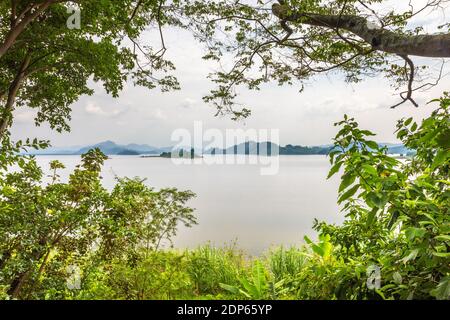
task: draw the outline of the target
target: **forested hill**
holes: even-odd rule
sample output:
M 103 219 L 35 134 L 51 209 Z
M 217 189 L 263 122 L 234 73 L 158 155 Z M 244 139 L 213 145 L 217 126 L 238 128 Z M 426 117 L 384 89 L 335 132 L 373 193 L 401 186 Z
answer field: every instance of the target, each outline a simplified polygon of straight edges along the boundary
M 265 155 L 263 154 L 272 155 L 277 154 L 277 147 L 278 149 L 278 154 L 283 155 L 327 155 L 332 148 L 332 145 L 314 146 L 309 146 L 293 145 L 289 144 L 283 147 L 271 142 L 264 142 L 260 143 L 252 142 L 247 142 L 232 146 L 226 149 L 215 148 L 209 149 L 204 152 L 206 154 L 246 154 Z M 387 147 L 388 153 L 391 154 L 408 154 L 412 152 L 401 144 L 391 144 L 381 143 L 378 145 Z
M 283 155 L 324 155 L 328 154 L 333 145 L 313 146 L 305 146 L 289 144 L 285 146 L 280 146 L 271 142 L 261 142 L 259 143 L 251 141 L 252 142 L 241 143 L 230 147 L 226 149 L 216 148 L 211 148 L 203 150 L 203 154 L 233 154 L 276 155 L 278 150 L 278 154 Z M 86 146 L 64 147 L 56 147 L 45 149 L 35 153 L 31 149 L 30 154 L 47 155 L 79 155 L 85 153 L 89 150 L 95 148 L 99 148 L 105 155 L 158 155 L 167 152 L 172 152 L 174 147 L 156 147 L 144 144 L 134 144 L 120 145 L 110 141 L 105 141 L 100 143 Z M 388 144 L 380 143 L 379 146 L 387 146 L 389 154 L 407 154 L 411 152 L 401 144 Z M 190 150 L 189 146 L 180 149 Z

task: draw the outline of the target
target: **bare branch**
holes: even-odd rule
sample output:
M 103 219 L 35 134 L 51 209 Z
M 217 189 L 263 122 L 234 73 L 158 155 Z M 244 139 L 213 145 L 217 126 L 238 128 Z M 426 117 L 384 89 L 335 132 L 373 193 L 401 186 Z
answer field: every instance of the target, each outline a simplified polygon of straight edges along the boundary
M 415 107 L 419 106 L 416 101 L 412 98 L 414 77 L 415 73 L 415 68 L 414 64 L 410 58 L 408 56 L 404 55 L 398 55 L 403 59 L 404 59 L 409 68 L 409 73 L 408 80 L 407 91 L 400 93 L 401 98 L 402 96 L 402 101 L 392 106 L 391 107 L 391 108 L 395 108 L 399 106 L 408 101 L 410 101 Z M 406 94 L 406 96 L 403 95 Z

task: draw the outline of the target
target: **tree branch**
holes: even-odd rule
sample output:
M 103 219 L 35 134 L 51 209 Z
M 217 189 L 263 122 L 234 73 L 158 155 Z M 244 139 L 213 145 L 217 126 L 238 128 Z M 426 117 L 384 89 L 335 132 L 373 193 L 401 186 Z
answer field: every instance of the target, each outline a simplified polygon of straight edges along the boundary
M 409 67 L 409 71 L 408 82 L 407 91 L 400 93 L 400 97 L 401 96 L 403 100 L 395 105 L 391 106 L 391 108 L 395 108 L 399 106 L 408 101 L 410 101 L 415 107 L 419 107 L 417 103 L 412 97 L 413 90 L 412 86 L 414 81 L 415 68 L 414 64 L 410 58 L 408 56 L 404 55 L 398 55 L 403 59 L 404 59 L 406 63 Z M 402 96 L 406 93 L 406 97 Z
M 281 20 L 295 23 L 304 24 L 336 30 L 340 28 L 356 35 L 372 46 L 376 50 L 403 56 L 413 55 L 413 56 L 436 57 L 450 57 L 450 34 L 414 35 L 409 35 L 380 28 L 373 28 L 365 17 L 353 15 L 326 15 L 295 11 L 290 9 L 288 6 L 275 3 L 272 7 L 272 13 Z

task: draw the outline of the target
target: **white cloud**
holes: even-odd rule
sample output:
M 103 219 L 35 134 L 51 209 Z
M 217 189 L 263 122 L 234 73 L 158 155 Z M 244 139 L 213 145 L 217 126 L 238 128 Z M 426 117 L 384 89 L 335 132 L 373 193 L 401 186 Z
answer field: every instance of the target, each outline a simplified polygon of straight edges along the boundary
M 105 113 L 100 107 L 91 102 L 89 102 L 85 107 L 85 111 L 90 114 L 100 115 L 104 115 Z
M 15 123 L 26 124 L 30 124 L 34 125 L 34 119 L 36 115 L 36 111 L 31 109 L 25 109 L 17 111 L 14 114 L 14 121 Z
M 159 108 L 154 108 L 156 109 L 149 109 L 147 112 L 147 118 L 153 120 L 164 120 L 168 119 L 167 115 Z
M 414 97 L 421 104 L 421 108 L 414 108 L 411 104 L 407 103 L 395 109 L 388 108 L 400 100 L 386 78 L 365 79 L 362 83 L 349 85 L 343 82 L 342 76 L 315 77 L 301 94 L 296 88 L 288 86 L 278 87 L 276 83 L 265 84 L 260 91 L 249 91 L 244 88 L 239 88 L 237 101 L 252 108 L 252 115 L 243 122 L 233 122 L 227 117 L 213 117 L 217 110 L 202 101 L 202 97 L 216 86 L 207 77 L 208 73 L 218 68 L 217 64 L 202 60 L 202 46 L 196 42 L 188 32 L 167 28 L 165 34 L 168 58 L 172 60 L 177 67 L 176 75 L 181 83 L 181 90 L 167 93 L 133 86 L 132 82 L 126 83 L 117 100 L 108 95 L 99 83 L 91 82 L 96 94 L 89 96 L 84 96 L 72 106 L 71 132 L 59 135 L 44 125 L 38 128 L 34 127 L 33 113 L 18 112 L 17 126 L 13 127 L 14 138 L 21 139 L 32 136 L 49 139 L 56 145 L 74 145 L 98 142 L 104 140 L 113 140 L 125 143 L 132 142 L 159 145 L 169 145 L 172 131 L 177 128 L 192 128 L 194 120 L 203 121 L 208 127 L 223 130 L 230 128 L 279 128 L 282 143 L 313 145 L 329 143 L 336 130 L 333 123 L 342 119 L 344 113 L 357 118 L 362 127 L 378 132 L 380 141 L 393 141 L 396 119 L 411 115 L 419 119 L 430 114 L 432 107 L 424 105 L 427 101 L 440 96 L 444 90 L 448 89 L 450 76 L 442 78 L 440 84 L 424 93 L 416 91 Z M 440 24 L 442 20 L 442 13 L 437 12 L 429 15 L 425 14 L 421 15 L 420 24 L 427 22 L 426 32 L 433 31 L 431 24 Z M 432 67 L 433 76 L 439 71 L 441 61 L 413 58 L 416 65 L 426 64 Z M 408 6 L 408 2 L 390 1 L 388 6 L 384 6 L 384 11 L 389 11 L 391 6 L 398 5 Z M 151 35 L 147 33 L 141 39 L 151 44 L 153 39 L 159 40 L 158 34 Z M 450 69 L 447 65 L 442 75 L 449 73 Z M 435 80 L 424 78 L 425 83 Z M 224 57 L 223 66 L 229 62 Z M 431 21 L 437 15 L 439 19 Z
M 111 117 L 118 117 L 125 113 L 125 110 L 115 109 L 106 110 L 100 106 L 95 103 L 95 102 L 90 101 L 86 104 L 85 109 L 86 113 L 98 116 Z
M 181 105 L 183 108 L 187 108 L 189 109 L 195 107 L 197 103 L 198 102 L 194 99 L 188 97 L 184 99 Z

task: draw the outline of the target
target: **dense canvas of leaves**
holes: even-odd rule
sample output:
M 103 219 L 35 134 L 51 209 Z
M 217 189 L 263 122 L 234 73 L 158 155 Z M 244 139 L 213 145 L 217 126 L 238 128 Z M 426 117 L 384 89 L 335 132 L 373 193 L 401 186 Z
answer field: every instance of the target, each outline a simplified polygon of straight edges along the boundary
M 450 140 L 449 93 L 434 101 L 440 106 L 420 124 L 410 118 L 399 121 L 396 135 L 413 154 L 403 159 L 392 158 L 370 138 L 374 133 L 359 128 L 354 119 L 345 116 L 329 156 L 332 164 L 329 177 L 342 172 L 338 201 L 347 219 L 341 226 L 315 221 L 315 228 L 319 234 L 318 243 L 306 238 L 302 248 L 276 248 L 263 257 L 248 259 L 234 247 L 219 249 L 207 246 L 192 250 L 162 250 L 162 244 L 170 244 L 180 224 L 189 227 L 197 222 L 187 203 L 194 193 L 172 189 L 155 190 L 138 178 L 119 178 L 111 191 L 102 186 L 100 173 L 106 157 L 97 149 L 88 151 L 66 182 L 60 181 L 59 170 L 65 166 L 57 161 L 50 162 L 51 174 L 46 177 L 33 157 L 21 156 L 20 151 L 47 147 L 48 141 L 31 140 L 12 142 L 9 131 L 15 108 L 25 106 L 38 109 L 36 124 L 47 122 L 58 131 L 69 129 L 70 105 L 84 94 L 93 94 L 89 80 L 101 82 L 108 93 L 117 96 L 127 80 L 151 89 L 159 84 L 163 90 L 179 88 L 176 79 L 164 73 L 175 68 L 164 56 L 165 49 L 162 27 L 168 25 L 189 28 L 209 48 L 205 58 L 218 61 L 231 55 L 235 59 L 231 70 L 218 72 L 211 77 L 219 86 L 204 100 L 215 105 L 219 114 L 231 113 L 234 118 L 249 116 L 249 109 L 234 110 L 237 86 L 259 89 L 264 82 L 274 80 L 280 84 L 302 84 L 317 73 L 343 71 L 347 81 L 359 81 L 368 75 L 383 73 L 398 86 L 406 85 L 406 91 L 401 93 L 401 103 L 409 101 L 416 105 L 412 92 L 434 85 L 429 81 L 421 84 L 417 67 L 409 56 L 449 57 L 449 23 L 441 26 L 442 33 L 427 35 L 421 28 L 409 29 L 407 23 L 413 16 L 445 4 L 446 0 L 428 0 L 422 8 L 411 7 L 403 12 L 379 13 L 372 8 L 384 0 L 298 0 L 278 1 L 270 7 L 258 0 L 255 5 L 233 1 L 90 1 L 79 1 L 83 28 L 65 28 L 70 0 L 13 0 L 0 3 L 0 299 L 169 299 L 173 298 L 300 299 L 450 299 L 450 190 Z M 150 26 L 161 36 L 160 50 L 142 45 L 138 38 Z M 367 270 L 376 265 L 380 271 L 380 287 L 367 287 Z
M 161 244 L 171 240 L 180 224 L 188 227 L 196 223 L 192 208 L 186 207 L 186 202 L 193 197 L 193 192 L 171 189 L 153 190 L 138 179 L 118 179 L 112 191 L 106 190 L 101 183 L 100 170 L 106 157 L 96 148 L 83 155 L 81 163 L 70 176 L 67 183 L 61 182 L 58 175 L 58 170 L 64 167 L 59 161 L 52 161 L 50 166 L 53 172 L 47 185 L 43 185 L 43 173 L 34 160 L 21 157 L 14 162 L 16 168 L 0 169 L 0 282 L 11 298 L 43 298 L 50 294 L 54 298 L 60 298 L 66 288 L 69 267 L 73 265 L 88 273 L 91 268 L 110 259 L 128 263 L 137 263 L 141 260 L 138 252 L 144 248 L 148 252 L 157 250 Z
M 37 125 L 47 121 L 57 131 L 69 130 L 68 121 L 70 117 L 71 105 L 82 95 L 92 95 L 92 81 L 101 82 L 108 93 L 116 98 L 128 79 L 135 84 L 149 88 L 160 86 L 162 90 L 177 89 L 179 85 L 175 77 L 166 73 L 174 69 L 174 65 L 164 58 L 165 49 L 162 28 L 167 25 L 180 25 L 171 8 L 177 4 L 176 0 L 171 2 L 151 0 L 127 1 L 79 1 L 75 8 L 73 1 L 44 0 L 40 1 L 1 1 L 0 6 L 0 134 L 1 137 L 13 122 L 12 111 L 18 107 L 25 106 L 37 109 L 38 113 L 35 121 Z M 149 29 L 162 36 L 158 44 L 141 43 L 140 35 Z M 77 9 L 80 15 L 80 28 L 68 28 L 67 23 L 75 11 L 69 8 Z
M 51 163 L 52 174 L 48 177 L 48 185 L 42 186 L 43 173 L 33 160 L 10 154 L 9 164 L 17 165 L 16 171 L 1 171 L 0 232 L 0 297 L 5 298 L 38 299 L 220 299 L 224 298 L 243 299 L 450 299 L 450 222 L 449 218 L 450 198 L 449 187 L 450 149 L 448 136 L 450 132 L 450 97 L 446 95 L 432 102 L 440 106 L 420 124 L 409 118 L 398 121 L 397 135 L 413 153 L 410 157 L 397 159 L 387 155 L 386 150 L 370 139 L 373 133 L 360 129 L 354 119 L 347 117 L 336 125 L 340 126 L 330 158 L 332 165 L 329 176 L 341 173 L 338 201 L 346 218 L 342 226 L 315 221 L 315 228 L 320 235 L 317 243 L 305 237 L 306 244 L 300 248 L 276 248 L 261 257 L 250 260 L 233 247 L 221 249 L 206 246 L 191 250 L 162 250 L 160 242 L 173 238 L 179 224 L 190 226 L 196 222 L 191 209 L 185 206 L 193 193 L 167 189 L 157 191 L 145 186 L 140 179 L 119 179 L 111 192 L 101 186 L 99 174 L 105 157 L 97 150 L 92 150 L 83 156 L 82 163 L 70 176 L 68 183 L 61 182 L 57 171 L 64 166 L 56 161 Z M 380 287 L 367 286 L 370 268 L 374 265 L 380 270 Z M 79 269 L 80 287 L 74 289 L 68 286 L 74 265 Z
M 404 9 L 380 10 L 380 3 L 390 8 L 387 0 L 341 0 L 337 1 L 321 0 L 255 1 L 200 1 L 186 4 L 185 12 L 189 19 L 188 26 L 208 50 L 205 59 L 222 62 L 224 58 L 233 60 L 231 65 L 220 63 L 221 67 L 210 76 L 217 86 L 204 100 L 215 105 L 218 114 L 230 114 L 234 119 L 250 116 L 250 106 L 242 105 L 235 100 L 241 88 L 259 90 L 263 84 L 272 81 L 282 85 L 294 85 L 301 91 L 313 76 L 332 73 L 344 75 L 346 82 L 358 82 L 368 77 L 384 75 L 400 94 L 400 101 L 391 107 L 407 102 L 419 106 L 412 96 L 415 91 L 432 87 L 436 81 L 430 81 L 430 76 L 439 81 L 443 71 L 426 71 L 425 65 L 420 65 L 410 56 L 420 56 L 432 58 L 448 58 L 450 54 L 450 36 L 448 24 L 443 24 L 437 34 L 426 34 L 423 26 L 411 27 L 409 23 L 413 18 L 448 5 L 447 1 L 432 0 L 419 3 L 412 2 Z
M 353 119 L 347 118 L 338 124 L 342 127 L 335 140 L 335 150 L 330 154 L 332 165 L 330 176 L 343 167 L 338 202 L 342 204 L 347 219 L 343 226 L 334 226 L 318 223 L 315 227 L 323 233 L 331 236 L 330 242 L 335 246 L 334 255 L 347 266 L 352 278 L 338 283 L 346 288 L 337 287 L 353 294 L 359 291 L 353 286 L 359 286 L 357 269 L 361 266 L 377 265 L 381 268 L 383 285 L 378 292 L 383 298 L 417 299 L 432 298 L 450 298 L 450 255 L 449 251 L 450 237 L 450 148 L 449 144 L 450 124 L 450 95 L 446 95 L 437 101 L 441 106 L 419 125 L 410 118 L 399 121 L 397 135 L 407 147 L 415 150 L 415 155 L 410 159 L 400 161 L 386 155 L 385 150 L 378 147 L 377 143 L 367 138 L 374 134 L 365 130 L 360 130 Z

